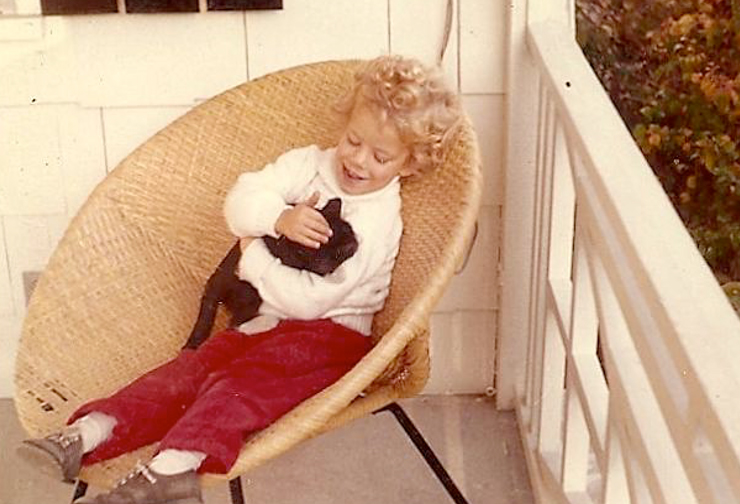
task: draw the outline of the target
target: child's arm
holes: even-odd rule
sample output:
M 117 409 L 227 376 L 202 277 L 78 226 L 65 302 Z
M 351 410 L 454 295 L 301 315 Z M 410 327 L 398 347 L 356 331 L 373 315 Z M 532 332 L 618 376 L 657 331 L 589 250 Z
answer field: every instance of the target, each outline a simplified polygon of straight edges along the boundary
M 387 293 L 391 270 L 397 247 L 386 247 L 388 243 L 399 243 L 401 228 L 400 219 L 396 225 L 379 227 L 369 235 L 358 229 L 354 230 L 361 239 L 358 251 L 332 274 L 325 277 L 285 266 L 271 255 L 261 240 L 255 240 L 244 251 L 238 269 L 239 277 L 256 287 L 264 301 L 290 318 L 309 320 L 325 317 L 328 311 L 339 307 L 351 309 L 356 304 L 362 305 L 362 313 L 376 311 L 381 308 Z
M 224 207 L 227 223 L 232 233 L 237 237 L 270 235 L 274 237 L 278 236 L 274 226 L 282 212 L 290 207 L 289 203 L 297 202 L 303 190 L 310 182 L 316 174 L 316 166 L 308 159 L 315 158 L 317 147 L 312 146 L 286 152 L 273 163 L 267 165 L 260 171 L 242 173 L 226 197 Z

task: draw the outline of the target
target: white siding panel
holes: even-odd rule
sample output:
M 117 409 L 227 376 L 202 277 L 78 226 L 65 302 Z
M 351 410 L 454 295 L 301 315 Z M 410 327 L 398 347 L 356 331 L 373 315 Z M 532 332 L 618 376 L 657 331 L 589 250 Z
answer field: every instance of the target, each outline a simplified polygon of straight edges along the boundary
M 243 17 L 241 12 L 213 13 L 206 15 L 190 15 L 184 14 L 162 15 L 90 16 L 73 16 L 68 18 L 74 42 L 81 84 L 80 103 L 92 106 L 178 105 L 191 104 L 197 98 L 207 98 L 246 80 L 246 56 Z
M 188 111 L 191 107 L 147 107 L 143 108 L 103 108 L 103 119 L 105 134 L 105 142 L 107 162 L 109 171 L 116 167 L 119 162 L 150 137 L 174 120 Z
M 41 13 L 41 4 L 40 0 L 15 0 L 16 10 L 16 14 L 29 15 L 37 15 Z
M 75 47 L 68 25 L 68 17 L 54 16 L 47 16 L 43 20 L 37 19 L 42 29 L 40 38 L 4 44 L 0 53 L 0 81 L 2 85 L 0 92 L 0 105 L 26 105 L 56 102 L 76 102 L 81 91 L 77 71 L 77 59 L 74 53 Z
M 436 65 L 438 56 L 442 43 L 446 16 L 447 0 L 390 0 L 390 48 L 392 53 L 415 57 L 427 65 Z M 458 36 L 457 1 L 454 1 L 453 16 L 450 37 L 442 64 L 443 70 L 449 81 L 450 86 L 457 90 L 458 44 Z
M 10 317 L 15 311 L 13 299 L 11 293 L 10 274 L 8 266 L 8 260 L 5 242 L 4 221 L 0 215 L 0 320 L 4 320 L 6 317 Z
M 462 29 L 460 36 L 460 64 L 461 92 L 466 93 L 476 94 L 485 93 L 500 93 L 504 92 L 506 21 L 506 10 L 510 3 L 504 0 L 460 0 L 460 17 Z
M 0 317 L 0 398 L 4 398 L 13 397 L 14 393 L 13 379 L 15 366 L 14 365 L 20 336 L 22 321 L 21 317 Z
M 86 109 L 70 106 L 60 112 L 59 121 L 61 126 L 60 131 L 60 144 L 62 155 L 61 167 L 66 199 L 67 215 L 74 215 L 93 189 L 104 177 L 106 173 L 103 131 L 99 109 Z
M 58 189 L 64 185 L 61 176 L 62 153 L 60 147 L 60 126 L 57 106 L 35 106 L 23 108 L 8 108 L 0 109 L 0 190 L 0 215 L 19 214 L 46 214 L 61 213 L 65 211 L 64 193 Z
M 56 247 L 66 230 L 71 220 L 74 215 L 58 214 L 60 215 L 46 216 L 48 245 L 49 249 L 49 257 Z
M 23 276 L 24 271 L 42 271 L 46 265 L 52 249 L 50 241 L 48 220 L 47 216 L 4 216 L 6 244 L 9 262 L 10 274 L 11 292 L 16 309 L 16 315 L 21 316 L 25 314 L 26 303 Z
M 3 47 L 0 53 L 2 65 L 0 65 L 0 79 L 2 86 L 0 93 L 0 106 L 19 105 L 30 105 L 34 99 L 38 99 L 42 94 L 43 85 L 48 75 L 44 63 L 44 55 L 38 52 L 32 52 L 33 48 L 27 51 L 22 47 L 30 44 L 13 43 L 13 47 L 6 49 L 8 42 L 3 42 Z
M 0 20 L 0 41 L 4 42 L 7 41 L 31 41 L 41 39 L 43 35 L 42 24 L 40 18 L 14 17 L 7 17 Z M 3 2 L 0 2 L 1 7 Z
M 246 17 L 249 59 L 249 73 L 250 79 L 281 69 L 311 62 L 336 59 L 369 58 L 388 52 L 388 0 L 333 0 L 329 2 L 314 2 L 295 0 L 283 0 L 283 11 L 262 11 L 248 12 Z
M 481 210 L 478 222 L 478 232 L 476 240 L 471 250 L 467 264 L 463 270 L 453 278 L 448 288 L 436 308 L 435 312 L 448 312 L 458 310 L 487 310 L 495 308 L 497 279 L 496 265 L 499 245 L 497 241 L 499 225 L 498 208 L 491 206 L 483 206 Z
M 482 199 L 483 205 L 497 205 L 503 202 L 503 174 L 504 170 L 503 161 L 505 121 L 504 117 L 505 95 L 463 95 L 462 100 L 463 106 L 470 117 L 477 133 L 481 153 L 482 167 L 484 179 L 484 189 Z
M 495 324 L 495 316 L 493 311 L 466 311 L 453 313 L 434 314 L 431 323 L 431 342 L 430 346 L 431 364 L 431 373 L 429 381 L 423 391 L 427 394 L 452 394 L 485 393 L 488 387 L 493 386 L 494 370 L 495 340 L 494 336 Z

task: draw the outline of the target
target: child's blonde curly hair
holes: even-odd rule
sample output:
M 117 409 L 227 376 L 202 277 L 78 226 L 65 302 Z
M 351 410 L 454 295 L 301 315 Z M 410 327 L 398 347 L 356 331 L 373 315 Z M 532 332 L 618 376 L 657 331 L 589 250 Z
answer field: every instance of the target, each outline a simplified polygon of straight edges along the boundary
M 337 105 L 336 109 L 347 121 L 359 100 L 374 107 L 393 122 L 399 133 L 400 139 L 410 150 L 409 166 L 419 172 L 430 171 L 442 163 L 445 149 L 453 131 L 463 116 L 457 95 L 448 89 L 438 68 L 427 68 L 417 60 L 398 56 L 381 56 L 369 62 L 356 74 L 354 88 Z

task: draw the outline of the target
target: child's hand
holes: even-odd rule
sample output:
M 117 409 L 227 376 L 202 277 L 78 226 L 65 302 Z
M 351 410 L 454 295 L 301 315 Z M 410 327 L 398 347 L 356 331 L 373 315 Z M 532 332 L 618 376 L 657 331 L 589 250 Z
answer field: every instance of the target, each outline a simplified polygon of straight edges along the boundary
M 293 241 L 312 248 L 319 248 L 321 244 L 328 242 L 329 238 L 332 233 L 331 229 L 322 214 L 313 207 L 318 203 L 320 194 L 315 192 L 304 202 L 298 204 L 292 208 L 284 210 L 275 223 L 275 231 Z

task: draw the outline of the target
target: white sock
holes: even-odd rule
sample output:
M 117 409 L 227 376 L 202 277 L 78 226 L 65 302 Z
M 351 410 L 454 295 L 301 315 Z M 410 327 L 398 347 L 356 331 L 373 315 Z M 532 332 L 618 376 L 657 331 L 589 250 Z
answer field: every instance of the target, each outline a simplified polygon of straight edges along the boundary
M 71 426 L 79 429 L 81 435 L 83 450 L 84 453 L 88 453 L 105 441 L 109 439 L 117 422 L 115 417 L 98 412 L 92 412 L 76 420 Z
M 155 455 L 148 465 L 150 469 L 157 473 L 165 475 L 180 474 L 192 470 L 197 470 L 200 465 L 207 456 L 205 453 L 194 451 L 189 451 L 173 449 L 166 449 Z

